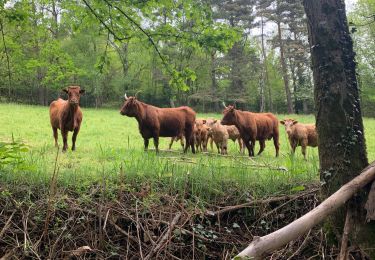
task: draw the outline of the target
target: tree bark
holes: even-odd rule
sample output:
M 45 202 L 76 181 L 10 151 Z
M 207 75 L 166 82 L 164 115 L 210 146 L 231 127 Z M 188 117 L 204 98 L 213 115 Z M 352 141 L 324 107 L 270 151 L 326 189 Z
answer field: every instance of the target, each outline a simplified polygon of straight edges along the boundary
M 355 177 L 368 164 L 364 132 L 356 73 L 355 54 L 353 50 L 353 43 L 348 30 L 344 0 L 304 0 L 304 6 L 308 20 L 309 41 L 311 53 L 313 73 L 316 116 L 316 123 L 319 139 L 320 179 L 325 184 L 322 188 L 323 196 L 327 197 L 339 189 L 342 185 Z M 374 225 L 365 224 L 365 218 L 364 205 L 367 191 L 365 189 L 358 193 L 350 205 L 353 213 L 353 231 L 350 238 L 352 243 L 366 247 L 374 242 L 375 236 Z M 343 231 L 346 210 L 342 210 L 326 221 L 326 231 L 330 234 L 339 233 Z
M 285 91 L 286 95 L 287 103 L 288 114 L 294 113 L 293 105 L 292 103 L 291 92 L 289 86 L 289 80 L 285 58 L 284 51 L 284 45 L 282 40 L 281 27 L 281 22 L 279 21 L 277 21 L 278 34 L 278 38 L 280 50 L 280 61 L 282 69 L 282 73 L 283 77 Z
M 8 100 L 10 103 L 11 99 L 11 94 L 12 82 L 12 78 L 10 64 L 10 59 L 8 49 L 5 41 L 4 24 L 2 19 L 0 19 L 0 26 L 2 37 L 4 49 L 5 54 L 7 63 L 8 81 Z
M 216 51 L 214 50 L 210 52 L 211 58 L 211 93 L 214 99 L 214 110 L 215 112 L 219 112 L 219 104 L 216 100 L 217 91 L 218 87 L 217 88 L 216 71 L 215 59 Z
M 271 113 L 273 111 L 271 87 L 269 86 L 269 82 L 267 66 L 267 56 L 265 48 L 264 39 L 264 26 L 263 15 L 261 18 L 261 42 L 263 61 L 263 70 L 261 73 L 261 93 L 261 97 L 260 112 L 263 112 L 265 109 L 265 89 L 268 88 L 268 92 L 269 98 L 268 96 L 269 109 Z

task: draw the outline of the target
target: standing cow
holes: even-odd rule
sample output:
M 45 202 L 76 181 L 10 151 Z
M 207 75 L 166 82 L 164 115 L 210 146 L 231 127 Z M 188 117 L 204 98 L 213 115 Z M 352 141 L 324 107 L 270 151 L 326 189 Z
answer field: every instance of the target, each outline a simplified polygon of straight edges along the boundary
M 226 107 L 224 103 L 223 119 L 221 120 L 221 124 L 226 125 L 235 125 L 239 131 L 242 139 L 248 150 L 250 156 L 254 156 L 254 148 L 256 140 L 259 140 L 260 146 L 259 155 L 264 151 L 265 145 L 265 140 L 273 139 L 274 144 L 276 152 L 276 158 L 279 154 L 279 130 L 278 125 L 279 123 L 276 117 L 271 113 L 254 113 L 246 111 L 241 111 L 236 109 L 230 105 Z
M 288 136 L 289 141 L 292 148 L 293 155 L 297 146 L 301 146 L 303 156 L 306 161 L 306 146 L 317 147 L 318 145 L 318 135 L 314 124 L 306 124 L 298 123 L 298 121 L 291 119 L 286 119 L 279 122 L 284 125 Z
M 174 108 L 159 108 L 142 102 L 137 99 L 137 97 L 128 97 L 125 93 L 125 100 L 120 112 L 121 115 L 125 115 L 129 117 L 135 117 L 138 122 L 140 132 L 144 140 L 144 147 L 146 151 L 148 149 L 149 139 L 153 137 L 156 152 L 158 152 L 159 137 L 175 137 L 184 134 L 186 142 L 184 152 L 186 153 L 189 146 L 191 146 L 192 152 L 195 153 L 195 150 L 193 136 L 193 130 L 196 114 L 191 108 L 186 106 Z
M 64 152 L 68 149 L 67 141 L 68 131 L 73 131 L 72 142 L 72 151 L 76 150 L 75 149 L 75 144 L 77 136 L 79 132 L 81 123 L 83 118 L 82 112 L 79 106 L 80 96 L 86 91 L 77 86 L 70 86 L 62 90 L 68 94 L 68 100 L 64 100 L 60 98 L 50 104 L 50 120 L 53 131 L 53 135 L 55 140 L 55 146 L 58 146 L 58 133 L 57 129 L 60 129 L 63 140 L 63 147 L 62 151 Z

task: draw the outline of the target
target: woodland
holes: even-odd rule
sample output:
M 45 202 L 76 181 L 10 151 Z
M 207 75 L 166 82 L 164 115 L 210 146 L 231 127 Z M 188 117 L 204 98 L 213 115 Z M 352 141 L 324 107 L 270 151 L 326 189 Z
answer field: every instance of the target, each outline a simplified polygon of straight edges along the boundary
M 312 74 L 305 13 L 301 1 L 283 0 L 217 1 L 89 1 L 41 0 L 21 1 L 2 1 L 0 22 L 1 36 L 0 93 L 1 100 L 31 104 L 47 105 L 61 94 L 61 88 L 70 85 L 81 85 L 87 92 L 81 101 L 83 106 L 119 108 L 124 92 L 131 94 L 141 91 L 140 97 L 146 102 L 163 107 L 183 105 L 187 104 L 201 112 L 221 112 L 221 102 L 236 103 L 239 108 L 255 111 L 268 111 L 278 113 L 314 113 Z M 373 52 L 375 23 L 372 24 L 374 8 L 372 1 L 359 0 L 350 12 L 349 19 L 357 53 L 358 73 L 364 114 L 370 116 L 374 113 L 371 108 L 375 101 Z

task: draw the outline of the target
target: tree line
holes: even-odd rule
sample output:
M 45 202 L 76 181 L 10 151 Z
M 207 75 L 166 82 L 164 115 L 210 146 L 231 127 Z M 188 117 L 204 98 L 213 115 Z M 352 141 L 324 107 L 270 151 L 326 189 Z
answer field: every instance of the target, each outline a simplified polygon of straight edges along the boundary
M 0 66 L 0 98 L 4 101 L 46 105 L 61 94 L 60 89 L 68 85 L 79 85 L 86 89 L 86 95 L 82 99 L 82 106 L 103 107 L 118 107 L 126 91 L 130 95 L 138 94 L 143 101 L 163 107 L 187 104 L 202 112 L 221 111 L 221 102 L 235 103 L 237 107 L 257 111 L 270 111 L 280 113 L 312 113 L 314 109 L 312 78 L 306 21 L 302 1 L 282 0 L 236 0 L 220 1 L 216 0 L 158 1 L 35 0 L 31 1 L 19 0 L 15 1 L 2 1 L 0 8 L 0 45 L 2 62 Z M 362 56 L 359 60 L 365 112 L 366 104 L 371 105 L 371 82 L 374 76 L 371 72 L 371 62 L 362 60 Z M 374 30 L 371 25 L 355 32 L 357 45 L 362 46 L 364 59 L 369 57 L 365 54 L 373 49 L 360 44 L 369 34 L 363 30 Z

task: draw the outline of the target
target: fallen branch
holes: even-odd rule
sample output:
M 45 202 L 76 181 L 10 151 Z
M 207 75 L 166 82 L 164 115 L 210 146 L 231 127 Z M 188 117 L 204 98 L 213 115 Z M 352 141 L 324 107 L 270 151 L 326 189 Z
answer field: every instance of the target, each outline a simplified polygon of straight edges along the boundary
M 181 216 L 182 215 L 179 211 L 173 219 L 169 227 L 168 231 L 164 234 L 156 245 L 156 246 L 153 247 L 150 252 L 144 259 L 144 260 L 148 260 L 152 258 L 152 256 L 162 248 L 165 242 L 166 242 L 174 228 Z
M 7 230 L 10 226 L 10 224 L 14 215 L 16 211 L 17 210 L 14 210 L 11 215 L 8 219 L 6 223 L 0 232 L 0 239 L 1 239 Z
M 371 182 L 375 179 L 375 162 L 374 162 L 366 168 L 355 178 L 343 186 L 314 209 L 288 225 L 272 233 L 262 237 L 254 237 L 253 241 L 250 245 L 237 255 L 237 257 L 245 257 L 262 258 L 263 254 L 274 251 L 282 246 L 304 234 L 325 219 L 329 215 L 345 204 L 356 192 Z
M 346 260 L 347 258 L 348 253 L 348 249 L 349 235 L 352 229 L 352 211 L 349 206 L 347 209 L 347 211 L 346 218 L 344 228 L 343 235 L 341 243 L 341 247 L 340 252 L 338 259 L 341 260 Z
M 256 200 L 238 205 L 230 206 L 226 207 L 214 212 L 212 211 L 207 211 L 206 214 L 208 216 L 215 217 L 225 213 L 234 211 L 260 204 L 266 204 L 287 200 L 295 200 L 295 199 L 309 195 L 318 191 L 316 188 L 302 194 L 291 195 L 287 195 L 279 197 L 274 197 L 266 199 L 260 200 Z

